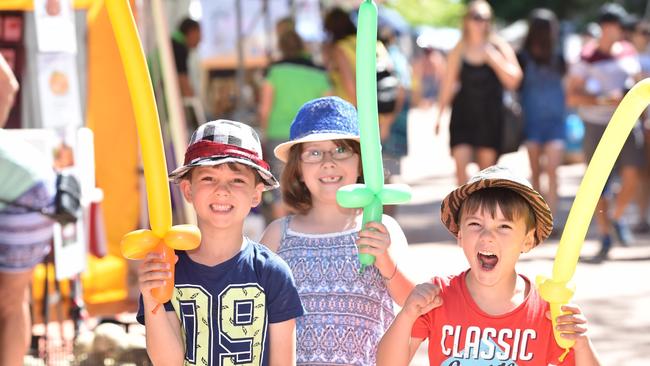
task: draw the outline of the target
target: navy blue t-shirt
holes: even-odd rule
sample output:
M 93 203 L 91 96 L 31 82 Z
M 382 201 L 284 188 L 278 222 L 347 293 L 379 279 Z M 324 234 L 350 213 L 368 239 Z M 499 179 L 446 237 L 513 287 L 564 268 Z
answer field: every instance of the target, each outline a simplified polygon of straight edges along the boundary
M 218 365 L 233 364 L 268 365 L 268 323 L 278 323 L 301 316 L 304 311 L 289 267 L 281 258 L 262 245 L 245 238 L 247 244 L 237 255 L 225 262 L 213 267 L 202 265 L 191 260 L 185 251 L 177 251 L 178 259 L 175 269 L 175 289 L 171 301 L 165 304 L 166 311 L 175 311 L 180 320 L 184 335 L 186 348 L 185 365 Z M 138 321 L 144 325 L 142 298 L 140 298 L 140 305 L 137 316 Z

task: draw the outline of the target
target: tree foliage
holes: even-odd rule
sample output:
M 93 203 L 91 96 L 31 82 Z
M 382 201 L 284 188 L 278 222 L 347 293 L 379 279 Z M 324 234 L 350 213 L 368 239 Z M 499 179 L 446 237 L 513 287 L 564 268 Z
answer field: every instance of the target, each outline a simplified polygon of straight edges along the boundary
M 464 4 L 459 1 L 447 0 L 392 0 L 383 4 L 396 10 L 413 26 L 423 25 L 436 26 L 444 26 L 455 27 L 459 26 L 460 22 L 465 10 Z

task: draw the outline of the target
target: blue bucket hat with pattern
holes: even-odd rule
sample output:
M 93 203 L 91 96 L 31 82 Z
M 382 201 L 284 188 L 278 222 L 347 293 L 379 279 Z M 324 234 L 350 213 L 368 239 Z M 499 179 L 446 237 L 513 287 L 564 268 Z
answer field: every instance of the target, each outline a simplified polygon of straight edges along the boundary
M 357 112 L 354 106 L 350 103 L 336 96 L 330 96 L 312 100 L 304 104 L 298 112 L 290 128 L 290 140 L 277 146 L 274 150 L 275 157 L 284 162 L 287 162 L 290 148 L 298 143 L 321 141 L 344 139 L 348 139 L 359 141 L 359 130 Z

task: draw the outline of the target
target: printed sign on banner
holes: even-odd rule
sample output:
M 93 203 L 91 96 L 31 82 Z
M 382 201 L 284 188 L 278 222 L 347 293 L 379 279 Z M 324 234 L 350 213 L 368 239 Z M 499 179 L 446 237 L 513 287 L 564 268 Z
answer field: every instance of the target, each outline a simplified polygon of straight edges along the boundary
M 76 59 L 74 54 L 62 53 L 42 53 L 37 55 L 38 69 L 38 84 L 43 128 L 69 128 L 73 127 L 77 128 L 83 125 L 81 110 L 78 81 Z
M 54 234 L 53 247 L 55 266 L 55 278 L 58 280 L 68 279 L 75 275 L 82 273 L 86 268 L 86 248 L 84 239 L 83 224 L 82 219 L 75 223 L 71 223 L 64 226 L 57 223 L 54 224 Z
M 36 28 L 38 48 L 39 52 L 63 52 L 76 54 L 77 50 L 76 42 L 74 14 L 71 0 L 34 0 L 34 12 L 36 23 Z

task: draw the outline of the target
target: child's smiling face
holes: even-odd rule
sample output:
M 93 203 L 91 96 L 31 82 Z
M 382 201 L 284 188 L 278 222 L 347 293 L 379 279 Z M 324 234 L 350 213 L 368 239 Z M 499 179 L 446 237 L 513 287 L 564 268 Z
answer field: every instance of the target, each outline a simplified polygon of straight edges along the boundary
M 309 142 L 303 144 L 302 149 L 302 154 L 307 155 L 322 154 L 322 160 L 319 162 L 309 162 L 301 161 L 302 178 L 310 193 L 314 202 L 336 203 L 336 193 L 339 188 L 356 182 L 360 174 L 359 167 L 359 155 L 355 153 L 350 154 L 344 154 L 345 158 L 337 158 L 337 155 L 343 155 L 339 150 L 344 149 L 349 153 L 351 149 L 344 145 L 338 145 L 330 140 L 325 141 Z
M 251 208 L 256 206 L 260 202 L 264 184 L 256 182 L 256 173 L 250 168 L 244 165 L 235 163 L 193 168 L 189 179 L 184 179 L 181 183 L 181 189 L 186 199 L 193 204 L 199 222 L 215 228 L 225 228 L 243 223 Z
M 489 209 L 481 206 L 473 212 L 462 213 L 460 221 L 460 229 L 458 235 L 458 242 L 463 250 L 471 268 L 470 275 L 476 283 L 486 287 L 493 287 L 508 284 L 514 277 L 516 263 L 521 253 L 527 252 L 535 246 L 534 229 L 527 230 L 524 215 L 515 215 L 509 219 L 504 215 L 497 203 L 493 216 Z

